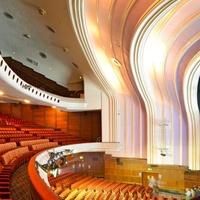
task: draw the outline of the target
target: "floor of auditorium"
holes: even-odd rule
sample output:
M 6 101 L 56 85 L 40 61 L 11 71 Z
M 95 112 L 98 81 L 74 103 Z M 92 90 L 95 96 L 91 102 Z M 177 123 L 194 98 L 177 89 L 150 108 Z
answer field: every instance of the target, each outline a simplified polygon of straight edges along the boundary
M 16 169 L 11 178 L 10 186 L 11 196 L 12 200 L 31 200 L 30 191 L 30 180 L 28 174 L 28 162 L 26 162 L 18 168 Z
M 12 200 L 31 200 L 30 189 L 30 180 L 28 174 L 28 162 L 26 162 L 17 169 L 16 170 L 13 174 L 11 180 L 10 184 L 11 196 Z M 160 195 L 167 196 L 173 196 L 182 197 L 184 200 L 185 198 L 185 196 L 183 195 L 177 195 L 161 192 L 159 192 Z

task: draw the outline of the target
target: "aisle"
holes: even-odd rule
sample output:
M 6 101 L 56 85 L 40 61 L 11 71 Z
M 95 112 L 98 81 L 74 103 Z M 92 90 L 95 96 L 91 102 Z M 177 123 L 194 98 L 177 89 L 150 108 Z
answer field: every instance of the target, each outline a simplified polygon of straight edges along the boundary
M 26 162 L 18 168 L 16 169 L 11 178 L 10 186 L 11 196 L 12 200 L 31 200 L 30 193 L 30 180 L 28 174 L 28 162 Z

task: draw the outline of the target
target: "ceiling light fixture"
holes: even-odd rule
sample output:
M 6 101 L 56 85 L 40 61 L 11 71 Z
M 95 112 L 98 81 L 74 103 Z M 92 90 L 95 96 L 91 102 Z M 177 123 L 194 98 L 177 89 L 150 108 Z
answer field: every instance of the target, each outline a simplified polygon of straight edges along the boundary
M 8 12 L 4 12 L 4 14 L 7 18 L 12 19 L 14 19 L 14 17 L 10 14 Z
M 121 65 L 121 64 L 116 58 L 112 58 L 112 62 L 117 66 L 120 67 Z
M 53 33 L 55 33 L 55 30 L 51 27 L 47 25 L 46 26 L 50 32 L 51 31 Z
M 65 47 L 64 46 L 63 50 L 65 53 L 69 52 L 69 49 Z
M 28 34 L 23 34 L 23 36 L 29 39 L 31 36 Z
M 0 93 L 0 95 L 3 95 L 4 94 L 1 90 Z
M 47 58 L 47 55 L 45 53 L 41 52 L 38 54 L 43 58 Z
M 38 8 L 38 11 L 40 15 L 44 16 L 46 13 L 46 11 L 44 9 L 40 8 Z
M 26 103 L 30 103 L 30 101 L 25 99 L 24 102 Z

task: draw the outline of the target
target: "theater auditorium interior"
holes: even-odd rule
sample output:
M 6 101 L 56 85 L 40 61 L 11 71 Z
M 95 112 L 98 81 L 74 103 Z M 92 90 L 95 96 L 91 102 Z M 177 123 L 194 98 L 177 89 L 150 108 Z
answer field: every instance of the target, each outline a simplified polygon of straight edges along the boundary
M 0 163 L 0 199 L 15 200 L 84 200 L 134 200 L 141 199 L 166 200 L 170 199 L 177 200 L 188 198 L 200 198 L 200 83 L 199 79 L 200 71 L 200 4 L 198 0 L 49 0 L 1 0 L 0 5 Z M 191 197 L 186 197 L 186 190 L 191 190 Z

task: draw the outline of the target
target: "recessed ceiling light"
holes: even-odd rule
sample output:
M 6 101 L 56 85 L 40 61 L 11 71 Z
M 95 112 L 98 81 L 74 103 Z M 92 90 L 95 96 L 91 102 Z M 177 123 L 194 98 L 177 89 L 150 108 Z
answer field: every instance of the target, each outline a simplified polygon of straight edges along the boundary
M 23 34 L 24 37 L 28 38 L 32 37 L 28 34 Z
M 55 30 L 51 27 L 47 25 L 46 26 L 48 29 L 50 31 L 54 33 L 55 33 Z
M 10 14 L 8 12 L 4 12 L 4 14 L 7 18 L 12 19 L 14 19 L 14 17 Z
M 45 53 L 41 52 L 38 54 L 43 58 L 47 58 L 47 55 Z

